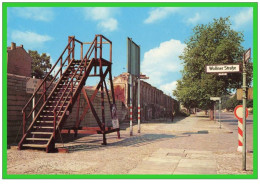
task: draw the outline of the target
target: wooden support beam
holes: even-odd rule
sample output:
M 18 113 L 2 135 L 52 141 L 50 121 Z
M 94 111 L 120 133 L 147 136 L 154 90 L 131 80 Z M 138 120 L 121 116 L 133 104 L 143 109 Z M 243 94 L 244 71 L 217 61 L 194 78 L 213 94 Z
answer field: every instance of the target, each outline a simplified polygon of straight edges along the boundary
M 85 90 L 82 90 L 84 96 L 87 102 L 87 103 L 91 110 L 93 115 L 94 115 L 95 118 L 100 128 L 103 129 L 104 125 L 103 124 L 100 120 L 94 108 L 92 103 L 89 98 Z
M 84 110 L 80 117 L 79 122 L 77 122 L 77 126 L 79 127 L 80 123 L 84 118 L 88 111 L 90 107 L 87 105 L 84 107 Z M 90 99 L 91 102 L 93 102 L 98 92 L 98 91 L 100 88 L 103 81 L 100 81 L 95 90 Z M 108 73 L 109 71 L 109 68 L 107 68 L 104 74 L 105 77 Z M 85 88 L 81 89 L 84 90 L 84 89 Z M 86 101 L 86 98 L 85 99 Z

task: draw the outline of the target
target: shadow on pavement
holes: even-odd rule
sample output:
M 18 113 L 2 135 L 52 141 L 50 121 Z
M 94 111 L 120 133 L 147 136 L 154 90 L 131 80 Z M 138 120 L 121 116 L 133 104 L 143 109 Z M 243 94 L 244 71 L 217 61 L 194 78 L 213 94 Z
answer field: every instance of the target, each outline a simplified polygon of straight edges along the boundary
M 156 141 L 179 137 L 179 136 L 172 135 L 166 134 L 146 134 L 139 136 L 135 136 L 119 140 L 119 141 L 111 143 L 109 143 L 105 146 L 101 145 L 100 146 L 101 140 L 100 138 L 96 138 L 95 140 L 85 141 L 86 140 L 82 141 L 78 140 L 77 141 L 73 141 L 73 143 L 80 143 L 80 145 L 65 146 L 69 151 L 70 152 L 82 151 L 86 151 L 94 149 L 105 149 L 117 146 L 124 146 L 122 147 L 132 146 L 136 147 L 148 144 L 150 144 Z
M 192 132 L 186 132 L 182 134 L 208 134 L 209 133 L 208 130 L 200 130 L 202 131 Z
M 191 136 L 188 134 L 194 134 L 194 132 L 190 133 L 188 132 L 180 136 L 178 136 L 170 134 L 145 134 L 138 136 L 134 136 L 125 138 L 117 139 L 119 140 L 112 143 L 109 143 L 109 138 L 107 139 L 108 143 L 106 146 L 102 145 L 101 146 L 102 139 L 102 135 L 98 134 L 91 135 L 89 134 L 80 134 L 79 133 L 77 137 L 74 137 L 74 134 L 62 134 L 62 142 L 60 138 L 58 141 L 60 144 L 65 143 L 71 143 L 72 145 L 64 146 L 70 151 L 68 152 L 82 151 L 86 151 L 94 149 L 106 149 L 110 147 L 119 146 L 125 146 L 123 147 L 132 146 L 137 147 L 143 145 L 150 144 L 157 141 L 173 138 Z M 140 124 L 147 124 L 147 123 L 151 124 L 155 123 L 172 124 L 178 123 L 180 121 L 186 118 L 186 117 L 181 116 L 175 116 L 172 122 L 171 119 L 166 119 L 152 120 L 148 122 L 143 122 Z M 125 130 L 130 127 L 129 126 L 129 122 L 123 122 L 119 124 L 121 130 Z M 195 134 L 206 134 L 206 132 L 201 131 L 203 132 L 198 132 Z M 80 139 L 84 137 L 89 137 L 89 140 L 84 139 L 84 140 Z M 137 125 L 137 123 L 133 123 L 133 125 Z

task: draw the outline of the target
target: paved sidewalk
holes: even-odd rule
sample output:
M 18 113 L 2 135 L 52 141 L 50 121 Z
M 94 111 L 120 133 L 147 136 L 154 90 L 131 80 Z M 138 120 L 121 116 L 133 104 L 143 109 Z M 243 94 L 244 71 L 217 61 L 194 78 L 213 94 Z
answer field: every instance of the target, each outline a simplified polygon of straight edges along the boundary
M 165 149 L 160 148 L 158 151 L 154 152 L 151 156 L 144 158 L 142 162 L 134 169 L 129 172 L 129 174 L 217 174 L 217 165 L 215 157 L 210 151 L 199 151 L 179 149 Z
M 190 116 L 174 124 L 169 123 L 162 125 L 158 124 L 154 125 L 148 124 L 142 125 L 143 131 L 154 131 L 163 132 L 172 131 L 176 137 L 180 137 L 177 142 L 166 144 L 161 144 L 159 149 L 150 156 L 146 157 L 137 167 L 130 171 L 129 174 L 207 174 L 228 174 L 232 173 L 237 174 L 251 174 L 253 169 L 252 166 L 253 162 L 252 157 L 252 153 L 247 153 L 247 171 L 241 171 L 242 158 L 241 153 L 236 151 L 237 145 L 237 140 L 236 136 L 237 132 L 233 132 L 226 126 L 222 124 L 222 128 L 220 130 L 218 122 L 212 121 L 200 114 Z
M 200 116 L 192 116 L 185 118 L 175 118 L 173 122 L 169 121 L 159 121 L 146 123 L 142 123 L 141 128 L 141 133 L 137 134 L 137 124 L 133 128 L 134 136 L 129 136 L 129 125 L 125 124 L 121 131 L 121 139 L 117 139 L 116 133 L 107 134 L 107 139 L 108 145 L 102 146 L 102 135 L 80 135 L 75 140 L 72 135 L 64 137 L 64 146 L 69 149 L 69 153 L 46 153 L 42 151 L 25 150 L 21 151 L 14 149 L 9 149 L 7 155 L 8 159 L 7 164 L 7 169 L 9 174 L 252 174 L 252 153 L 247 153 L 247 171 L 241 171 L 241 153 L 237 152 L 237 132 L 233 132 L 224 126 L 220 129 L 218 123 L 211 121 L 206 117 Z M 62 147 L 63 143 L 58 143 L 57 146 Z

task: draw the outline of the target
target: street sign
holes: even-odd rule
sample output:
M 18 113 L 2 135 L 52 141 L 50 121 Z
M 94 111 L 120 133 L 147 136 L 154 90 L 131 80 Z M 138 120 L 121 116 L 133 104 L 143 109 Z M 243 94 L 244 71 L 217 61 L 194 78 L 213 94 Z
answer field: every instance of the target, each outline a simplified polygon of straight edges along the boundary
M 241 72 L 240 65 L 241 64 L 216 64 L 214 65 L 206 65 L 206 73 L 234 73 Z
M 210 100 L 215 101 L 220 101 L 222 99 L 219 97 L 210 97 Z
M 244 57 L 245 62 L 248 62 L 251 56 L 251 48 L 250 48 L 245 52 Z
M 239 105 L 235 107 L 237 108 L 234 109 L 234 113 L 236 117 L 238 120 L 243 118 L 243 105 Z M 248 116 L 248 110 L 246 107 L 246 119 Z
M 43 80 L 39 79 L 30 78 L 26 83 L 26 93 L 33 94 L 35 90 L 39 87 L 42 81 Z M 43 86 L 40 86 L 42 87 L 38 90 L 37 94 L 42 94 L 43 90 Z
M 140 46 L 133 42 L 131 38 L 127 38 L 127 70 L 129 71 L 126 71 L 132 75 L 139 76 L 140 74 Z
M 243 89 L 241 88 L 242 89 L 237 89 L 237 100 L 243 100 Z M 248 88 L 247 93 L 247 99 L 252 100 L 253 98 L 253 88 Z

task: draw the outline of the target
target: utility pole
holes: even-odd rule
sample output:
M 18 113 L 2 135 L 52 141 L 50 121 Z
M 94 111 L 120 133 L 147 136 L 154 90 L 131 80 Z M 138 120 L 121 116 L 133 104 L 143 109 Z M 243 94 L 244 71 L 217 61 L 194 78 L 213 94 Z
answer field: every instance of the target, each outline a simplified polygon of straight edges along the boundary
M 251 50 L 250 48 L 244 53 L 243 60 L 243 87 L 242 85 L 243 91 L 243 127 L 243 138 L 242 155 L 242 170 L 246 170 L 246 102 L 247 98 L 246 91 L 247 93 L 246 76 L 246 62 L 248 62 L 250 58 L 251 54 Z

